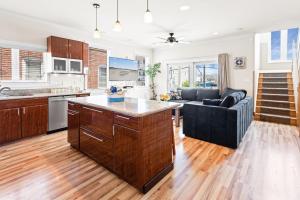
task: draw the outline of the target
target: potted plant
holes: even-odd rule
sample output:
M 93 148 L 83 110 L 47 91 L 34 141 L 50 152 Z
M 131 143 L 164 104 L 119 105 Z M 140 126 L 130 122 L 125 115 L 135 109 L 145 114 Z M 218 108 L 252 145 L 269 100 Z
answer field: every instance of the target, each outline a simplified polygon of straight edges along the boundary
M 152 96 L 151 100 L 155 100 L 157 99 L 157 95 L 155 90 L 156 86 L 154 82 L 154 80 L 158 73 L 161 73 L 160 68 L 161 67 L 161 63 L 157 63 L 153 65 L 149 65 L 147 70 L 145 71 L 148 76 L 149 76 L 150 80 L 150 88 L 152 92 Z

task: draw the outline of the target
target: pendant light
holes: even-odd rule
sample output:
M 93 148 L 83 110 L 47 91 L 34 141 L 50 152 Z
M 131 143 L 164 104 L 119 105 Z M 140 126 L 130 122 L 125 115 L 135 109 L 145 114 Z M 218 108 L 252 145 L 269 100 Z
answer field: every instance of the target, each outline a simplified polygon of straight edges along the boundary
M 122 27 L 121 24 L 119 20 L 119 0 L 117 0 L 117 19 L 115 23 L 114 28 L 113 30 L 117 32 L 121 32 L 122 31 Z
M 98 28 L 98 8 L 100 8 L 100 5 L 96 3 L 94 3 L 93 6 L 96 10 L 96 27 L 94 31 L 94 38 L 98 39 L 101 38 L 101 34 L 99 29 Z
M 147 23 L 152 23 L 153 19 L 151 11 L 149 9 L 149 0 L 147 0 L 147 9 L 144 15 L 144 22 Z

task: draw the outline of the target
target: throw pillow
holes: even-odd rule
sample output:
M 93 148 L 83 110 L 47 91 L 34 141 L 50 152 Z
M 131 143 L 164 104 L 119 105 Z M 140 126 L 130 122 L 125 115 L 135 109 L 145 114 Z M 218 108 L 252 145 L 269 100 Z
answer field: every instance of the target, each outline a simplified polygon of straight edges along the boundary
M 245 98 L 247 94 L 247 91 L 242 89 L 238 90 L 239 89 L 226 88 L 224 92 L 221 96 L 222 99 L 226 98 L 225 97 L 230 95 L 235 92 L 240 92 L 241 98 L 242 98 L 241 100 Z
M 171 91 L 169 95 L 171 100 L 182 100 L 182 98 L 180 94 L 178 93 L 180 92 L 177 92 Z
M 203 99 L 203 105 L 206 105 L 219 106 L 222 101 L 221 99 Z
M 235 100 L 233 96 L 226 96 L 222 101 L 220 104 L 221 107 L 224 107 L 229 108 L 233 106 L 234 104 L 235 106 Z

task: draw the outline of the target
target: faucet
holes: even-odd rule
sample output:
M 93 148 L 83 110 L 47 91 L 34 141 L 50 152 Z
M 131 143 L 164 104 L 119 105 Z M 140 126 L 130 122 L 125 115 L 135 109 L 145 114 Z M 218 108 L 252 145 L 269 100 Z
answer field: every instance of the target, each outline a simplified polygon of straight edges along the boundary
M 9 91 L 12 89 L 9 87 L 3 87 L 1 88 L 0 89 L 0 94 L 2 94 L 2 92 L 6 90 Z

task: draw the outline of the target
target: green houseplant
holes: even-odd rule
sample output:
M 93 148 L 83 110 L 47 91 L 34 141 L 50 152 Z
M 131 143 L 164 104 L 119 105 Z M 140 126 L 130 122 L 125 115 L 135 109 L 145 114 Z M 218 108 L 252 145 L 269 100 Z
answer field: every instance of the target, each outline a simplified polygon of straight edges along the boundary
M 160 69 L 161 65 L 161 63 L 157 63 L 153 65 L 149 65 L 147 70 L 145 71 L 148 76 L 149 76 L 150 80 L 150 88 L 152 92 L 152 96 L 151 100 L 155 100 L 157 99 L 157 95 L 155 90 L 156 86 L 154 82 L 155 78 L 159 72 L 160 73 L 161 73 Z

